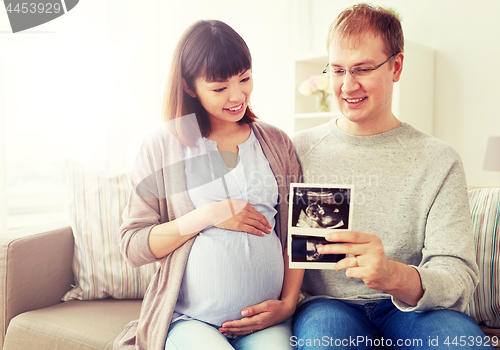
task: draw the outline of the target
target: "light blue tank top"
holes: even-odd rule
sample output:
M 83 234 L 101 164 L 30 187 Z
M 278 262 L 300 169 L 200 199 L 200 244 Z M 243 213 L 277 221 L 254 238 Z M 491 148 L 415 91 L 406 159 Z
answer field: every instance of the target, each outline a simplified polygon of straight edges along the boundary
M 273 228 L 271 233 L 261 237 L 251 234 L 222 229 L 212 226 L 208 227 L 199 233 L 191 249 L 172 321 L 182 318 L 192 318 L 219 326 L 226 321 L 241 319 L 241 311 L 246 307 L 258 304 L 266 300 L 278 299 L 281 293 L 284 270 L 282 250 L 279 238 L 274 230 L 278 189 L 275 177 L 257 139 L 252 130 L 249 138 L 239 146 L 239 161 L 233 170 L 226 168 L 218 151 L 216 142 L 203 138 L 198 148 L 185 148 L 184 159 L 195 157 L 206 151 L 208 155 L 210 169 L 206 169 L 215 180 L 200 186 L 200 178 L 206 178 L 206 174 L 186 168 L 186 177 L 189 196 L 195 208 L 211 202 L 216 202 L 231 198 L 236 198 L 251 204 L 268 219 Z M 225 186 L 220 176 L 225 171 Z

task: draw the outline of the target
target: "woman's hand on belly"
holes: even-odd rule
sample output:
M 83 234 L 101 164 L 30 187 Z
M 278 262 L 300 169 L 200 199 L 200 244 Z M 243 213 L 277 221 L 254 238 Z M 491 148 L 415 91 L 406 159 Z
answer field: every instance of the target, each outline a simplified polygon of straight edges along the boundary
M 243 318 L 239 320 L 224 322 L 219 330 L 222 334 L 227 335 L 239 336 L 249 334 L 256 331 L 264 329 L 284 321 L 291 317 L 295 310 L 296 303 L 292 303 L 281 300 L 268 300 L 262 303 L 243 309 L 242 314 Z
M 267 233 L 270 233 L 272 228 L 267 218 L 248 203 L 237 199 L 229 199 L 213 204 L 213 225 L 219 228 L 236 231 L 245 232 L 259 236 L 263 236 Z

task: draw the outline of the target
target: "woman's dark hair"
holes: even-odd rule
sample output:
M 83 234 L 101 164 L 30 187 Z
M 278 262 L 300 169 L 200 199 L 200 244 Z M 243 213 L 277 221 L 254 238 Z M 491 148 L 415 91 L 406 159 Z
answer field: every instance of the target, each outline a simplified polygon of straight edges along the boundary
M 208 136 L 211 132 L 211 127 L 207 113 L 201 104 L 198 98 L 194 98 L 184 91 L 182 79 L 184 78 L 190 90 L 195 91 L 195 80 L 202 76 L 209 82 L 226 80 L 247 70 L 251 69 L 252 64 L 250 52 L 244 40 L 229 26 L 223 22 L 215 20 L 205 21 L 201 20 L 195 23 L 185 31 L 178 43 L 174 52 L 169 78 L 166 86 L 163 104 L 163 117 L 166 122 L 195 112 L 202 136 Z M 249 124 L 255 121 L 257 118 L 248 105 L 243 118 L 238 122 Z M 179 135 L 183 139 L 190 137 L 186 135 Z M 181 130 L 176 131 L 181 134 Z

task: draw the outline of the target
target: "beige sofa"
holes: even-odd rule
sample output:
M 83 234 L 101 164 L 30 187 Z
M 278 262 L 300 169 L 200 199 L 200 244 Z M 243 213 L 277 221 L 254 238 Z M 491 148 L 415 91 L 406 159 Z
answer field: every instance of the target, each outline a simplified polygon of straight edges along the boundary
M 0 340 L 4 350 L 25 350 L 29 349 L 46 350 L 80 350 L 112 349 L 112 342 L 128 322 L 139 317 L 141 300 L 116 300 L 110 299 L 94 301 L 78 301 L 60 302 L 61 297 L 70 289 L 74 279 L 72 269 L 73 248 L 74 242 L 71 228 L 64 224 L 13 231 L 0 236 Z M 500 329 L 483 328 L 486 334 L 500 336 Z
M 74 242 L 71 228 L 66 225 L 50 225 L 43 227 L 19 230 L 0 235 L 0 338 L 4 350 L 26 350 L 30 349 L 43 350 L 83 350 L 112 349 L 112 342 L 128 322 L 138 318 L 142 300 L 115 300 L 111 299 L 91 301 L 75 301 L 61 302 L 61 297 L 70 290 L 74 280 L 72 269 L 73 249 Z

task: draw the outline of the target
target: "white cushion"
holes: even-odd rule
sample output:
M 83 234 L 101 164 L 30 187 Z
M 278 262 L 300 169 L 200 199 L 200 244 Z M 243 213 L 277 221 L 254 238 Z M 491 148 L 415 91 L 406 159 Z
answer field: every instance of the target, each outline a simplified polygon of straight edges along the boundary
M 86 168 L 69 160 L 66 164 L 66 174 L 69 193 L 70 211 L 70 220 L 75 242 L 74 250 L 73 269 L 75 275 L 76 283 L 73 289 L 65 294 L 62 300 L 66 301 L 74 299 L 84 300 L 101 299 L 109 297 L 120 299 L 139 299 L 143 297 L 149 283 L 157 268 L 156 264 L 150 264 L 135 268 L 130 267 L 123 258 L 119 250 L 119 228 L 122 222 L 122 213 L 127 203 L 131 185 L 129 173 L 110 176 L 100 171 Z

